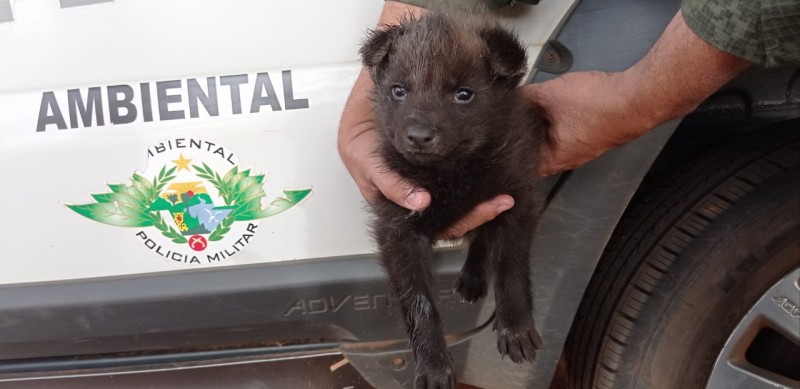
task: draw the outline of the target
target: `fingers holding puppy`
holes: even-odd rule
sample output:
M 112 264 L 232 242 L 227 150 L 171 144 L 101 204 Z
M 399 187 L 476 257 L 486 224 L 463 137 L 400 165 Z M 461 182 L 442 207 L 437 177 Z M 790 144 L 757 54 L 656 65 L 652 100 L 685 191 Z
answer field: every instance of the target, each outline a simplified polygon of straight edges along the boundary
M 430 195 L 426 190 L 416 187 L 393 172 L 385 168 L 382 161 L 375 153 L 378 143 L 377 126 L 375 122 L 373 103 L 370 99 L 370 92 L 374 86 L 367 71 L 361 70 L 342 113 L 338 136 L 338 148 L 341 159 L 356 183 L 364 198 L 371 203 L 381 194 L 403 207 L 413 211 L 421 211 L 428 207 L 431 201 Z M 397 2 L 385 2 L 378 25 L 383 26 L 396 24 L 405 17 L 422 15 L 424 8 Z
M 441 233 L 438 236 L 439 239 L 454 239 L 459 238 L 478 227 L 492 220 L 502 213 L 510 209 L 514 206 L 514 198 L 509 195 L 501 194 L 475 207 L 471 212 Z
M 341 118 L 338 136 L 338 148 L 341 159 L 356 183 L 364 198 L 371 203 L 381 194 L 403 207 L 413 211 L 422 211 L 430 204 L 430 195 L 426 190 L 416 187 L 394 172 L 386 168 L 382 160 L 375 152 L 378 147 L 379 142 L 377 126 L 375 122 L 372 103 L 369 99 L 369 92 L 373 86 L 367 71 L 362 70 L 356 81 Z

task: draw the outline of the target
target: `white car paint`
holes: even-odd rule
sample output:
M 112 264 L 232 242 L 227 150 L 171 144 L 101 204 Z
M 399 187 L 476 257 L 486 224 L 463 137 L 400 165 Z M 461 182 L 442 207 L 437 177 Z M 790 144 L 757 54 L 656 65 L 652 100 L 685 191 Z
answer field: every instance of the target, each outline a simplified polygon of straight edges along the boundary
M 361 254 L 375 251 L 365 229 L 367 217 L 361 196 L 338 158 L 335 145 L 338 120 L 347 95 L 360 68 L 357 51 L 367 29 L 374 26 L 383 2 L 379 0 L 302 1 L 275 1 L 117 0 L 64 8 L 57 0 L 0 0 L 13 11 L 0 26 L 0 285 L 123 275 Z M 184 263 L 156 255 L 137 238 L 135 229 L 101 224 L 78 215 L 65 205 L 92 202 L 91 193 L 108 192 L 107 183 L 130 184 L 132 173 L 148 171 L 147 149 L 160 142 L 181 137 L 215 141 L 236 153 L 240 167 L 267 174 L 265 181 L 266 201 L 281 196 L 284 188 L 313 187 L 312 196 L 286 212 L 261 220 L 255 238 L 234 256 L 214 263 Z M 212 118 L 201 106 L 198 118 L 159 120 L 155 83 L 167 80 L 181 80 L 181 102 L 169 104 L 169 110 L 189 112 L 186 93 L 186 79 L 196 79 L 205 87 L 206 77 L 215 77 L 220 114 Z M 100 87 L 104 126 L 92 125 L 63 129 L 52 123 L 37 131 L 41 103 L 46 92 L 52 92 L 69 127 L 67 89 L 79 89 L 85 100 L 89 87 Z M 531 61 L 574 2 L 543 0 L 540 5 L 525 7 L 521 13 L 502 16 L 528 44 Z M 124 124 L 110 124 L 107 86 L 128 84 L 135 90 L 142 83 L 150 83 L 153 121 L 145 122 L 140 101 L 136 121 Z M 282 109 L 276 112 L 264 105 L 255 114 L 248 111 L 257 73 L 268 72 Z M 230 88 L 219 84 L 221 76 L 248 74 L 248 83 L 241 85 L 242 114 L 232 114 Z M 293 99 L 307 99 L 309 108 L 286 109 L 282 71 L 291 70 Z

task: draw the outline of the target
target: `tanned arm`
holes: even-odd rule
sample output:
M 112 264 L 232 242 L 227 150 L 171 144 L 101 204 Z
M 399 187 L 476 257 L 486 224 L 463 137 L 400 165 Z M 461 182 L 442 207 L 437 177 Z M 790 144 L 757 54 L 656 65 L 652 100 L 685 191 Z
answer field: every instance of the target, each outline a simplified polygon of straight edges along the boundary
M 682 14 L 678 12 L 655 44 L 643 59 L 625 71 L 614 73 L 592 72 L 577 72 L 543 83 L 523 86 L 526 94 L 533 104 L 540 106 L 551 124 L 547 142 L 543 148 L 543 163 L 539 173 L 546 175 L 578 167 L 614 147 L 628 143 L 660 124 L 689 113 L 710 95 L 750 65 L 748 61 L 719 50 L 699 38 L 685 23 Z

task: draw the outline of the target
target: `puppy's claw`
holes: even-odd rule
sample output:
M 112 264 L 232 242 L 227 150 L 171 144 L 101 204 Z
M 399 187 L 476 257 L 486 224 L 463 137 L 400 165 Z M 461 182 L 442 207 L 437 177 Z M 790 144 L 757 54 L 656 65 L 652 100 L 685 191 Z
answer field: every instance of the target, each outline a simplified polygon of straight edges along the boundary
M 542 341 L 532 324 L 528 326 L 520 326 L 519 329 L 508 328 L 502 325 L 496 324 L 497 334 L 497 346 L 499 353 L 503 356 L 508 355 L 511 360 L 516 363 L 533 362 L 536 357 L 536 351 L 542 348 Z

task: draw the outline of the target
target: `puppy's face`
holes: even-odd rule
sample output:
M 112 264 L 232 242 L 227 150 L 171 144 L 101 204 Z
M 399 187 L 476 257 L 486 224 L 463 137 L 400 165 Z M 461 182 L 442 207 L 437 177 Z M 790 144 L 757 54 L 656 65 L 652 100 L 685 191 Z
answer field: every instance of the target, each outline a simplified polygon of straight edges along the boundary
M 421 165 L 432 165 L 444 160 L 468 156 L 486 142 L 497 128 L 508 92 L 516 86 L 525 72 L 526 59 L 525 52 L 514 35 L 481 17 L 468 15 L 450 16 L 434 13 L 429 13 L 417 20 L 407 20 L 399 25 L 372 32 L 361 50 L 364 65 L 369 69 L 375 85 L 374 95 L 378 122 L 386 141 L 410 162 Z

